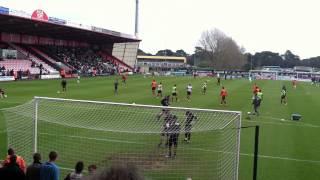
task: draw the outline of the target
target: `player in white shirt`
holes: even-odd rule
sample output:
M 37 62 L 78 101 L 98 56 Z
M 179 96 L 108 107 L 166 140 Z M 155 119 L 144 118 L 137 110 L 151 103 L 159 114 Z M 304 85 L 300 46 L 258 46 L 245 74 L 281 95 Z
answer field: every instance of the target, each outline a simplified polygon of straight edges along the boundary
M 188 84 L 187 89 L 187 99 L 190 100 L 192 92 L 192 85 L 190 84 Z
M 157 87 L 157 97 L 160 97 L 158 96 L 162 97 L 162 93 L 163 89 L 162 83 L 160 82 Z
M 80 82 L 81 76 L 80 78 L 80 73 L 78 73 L 77 80 L 78 85 Z

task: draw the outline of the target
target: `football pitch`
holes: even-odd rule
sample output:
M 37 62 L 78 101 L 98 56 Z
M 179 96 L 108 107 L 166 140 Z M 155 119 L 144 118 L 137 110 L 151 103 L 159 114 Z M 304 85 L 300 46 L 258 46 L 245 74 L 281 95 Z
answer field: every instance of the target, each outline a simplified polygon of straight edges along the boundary
M 162 82 L 164 86 L 164 94 L 170 94 L 172 85 L 177 84 L 180 100 L 181 101 L 172 103 L 172 106 L 243 111 L 242 126 L 260 125 L 260 133 L 258 179 L 268 180 L 273 179 L 282 180 L 315 179 L 319 179 L 320 175 L 320 144 L 318 138 L 320 134 L 320 123 L 318 119 L 320 106 L 320 88 L 312 86 L 310 83 L 299 83 L 297 89 L 293 89 L 290 81 L 272 81 L 264 80 L 256 81 L 257 85 L 263 90 L 264 98 L 260 110 L 261 115 L 257 117 L 246 118 L 248 111 L 252 111 L 251 99 L 252 95 L 252 84 L 245 80 L 222 80 L 222 84 L 228 91 L 227 106 L 220 106 L 219 97 L 220 87 L 216 85 L 216 80 L 212 78 L 200 78 L 194 79 L 190 77 L 156 77 L 157 82 Z M 0 109 L 20 105 L 29 101 L 35 96 L 56 97 L 60 98 L 104 101 L 156 105 L 160 105 L 160 99 L 152 97 L 151 90 L 151 77 L 129 76 L 126 86 L 120 83 L 118 96 L 113 94 L 113 84 L 115 77 L 82 78 L 79 85 L 74 78 L 68 80 L 68 93 L 57 93 L 57 91 L 61 91 L 60 80 L 22 81 L 5 83 L 1 82 L 0 87 L 6 90 L 8 98 L 4 99 L 0 99 Z M 239 180 L 247 180 L 252 178 L 252 172 L 254 132 L 254 128 L 250 128 L 241 130 L 241 147 Z M 2 112 L 0 110 L 0 156 L 5 158 L 6 148 L 6 129 Z M 288 105 L 280 105 L 280 91 L 283 84 L 285 84 L 288 90 Z M 189 82 L 193 85 L 193 93 L 191 102 L 186 100 L 186 87 Z M 291 121 L 290 117 L 292 113 L 298 113 L 302 115 L 302 121 Z M 208 81 L 208 89 L 206 95 L 201 94 L 201 86 L 204 81 Z M 158 142 L 159 135 L 149 138 L 142 138 L 140 142 L 154 141 Z M 72 155 L 72 144 L 64 144 L 65 150 Z M 112 135 L 108 134 L 93 134 L 94 138 L 107 136 L 112 139 Z M 49 132 L 55 130 L 62 130 L 62 128 L 54 127 L 47 131 Z M 123 135 L 124 139 L 130 142 L 130 135 Z M 213 139 L 208 135 L 208 138 L 200 138 L 208 142 Z M 208 154 L 203 153 L 200 158 L 215 158 L 213 157 L 204 157 Z M 48 143 L 53 142 L 49 137 L 47 142 L 43 141 L 38 143 Z M 54 143 L 63 143 L 56 139 Z M 194 170 L 201 169 L 201 164 Z M 135 143 L 132 147 L 141 145 Z M 43 154 L 43 159 L 46 159 L 46 154 Z M 73 164 L 66 165 L 72 168 Z M 90 149 L 89 144 L 86 148 Z

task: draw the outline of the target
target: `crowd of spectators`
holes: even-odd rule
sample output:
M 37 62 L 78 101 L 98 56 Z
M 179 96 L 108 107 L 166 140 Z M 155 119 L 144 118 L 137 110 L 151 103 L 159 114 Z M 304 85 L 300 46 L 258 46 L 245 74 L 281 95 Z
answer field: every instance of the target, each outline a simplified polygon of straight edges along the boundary
M 48 161 L 44 163 L 41 162 L 41 156 L 38 152 L 33 155 L 33 163 L 26 167 L 26 163 L 23 157 L 17 155 L 13 149 L 9 147 L 7 156 L 0 166 L 0 179 L 3 180 L 59 180 L 61 176 L 59 166 L 55 163 L 58 159 L 58 153 L 54 151 L 50 151 Z M 128 164 L 115 165 L 110 168 L 102 168 L 99 170 L 97 170 L 97 166 L 93 164 L 88 166 L 88 173 L 84 173 L 84 162 L 78 161 L 75 166 L 74 171 L 67 174 L 64 180 L 142 180 L 144 179 L 135 166 Z
M 3 67 L 0 67 L 1 76 L 13 76 L 14 74 L 14 70 L 12 69 L 10 70 L 5 68 L 5 66 L 1 66 Z
M 66 74 L 78 74 L 90 76 L 114 74 L 120 71 L 124 71 L 126 69 L 120 68 L 119 64 L 111 59 L 105 62 L 101 55 L 99 55 L 98 50 L 94 50 L 94 48 L 74 47 L 52 46 L 39 46 L 38 48 L 49 55 L 54 59 L 60 62 L 68 68 L 61 67 Z M 44 75 L 48 73 L 46 69 L 39 67 L 41 66 L 32 60 L 30 70 L 26 71 L 15 71 L 11 69 L 9 70 L 4 67 L 0 67 L 0 76 L 14 76 L 18 79 L 21 79 L 22 76 L 25 77 L 30 75 L 31 68 L 38 68 L 42 70 Z
M 15 72 L 12 68 L 11 70 L 7 69 L 3 66 L 4 67 L 0 67 L 0 76 L 13 76 L 17 78 L 15 79 L 22 79 L 22 77 L 29 77 L 30 75 L 31 74 L 29 69 L 24 71 L 20 69 L 21 70 L 19 70 Z
M 51 54 L 55 55 L 59 58 L 61 62 L 67 65 L 71 68 L 73 72 L 71 73 L 77 73 L 89 75 L 111 74 L 114 74 L 117 69 L 112 62 L 104 62 L 102 57 L 95 51 L 91 49 L 87 48 L 76 47 L 72 48 L 68 47 L 50 46 L 47 46 L 46 50 Z

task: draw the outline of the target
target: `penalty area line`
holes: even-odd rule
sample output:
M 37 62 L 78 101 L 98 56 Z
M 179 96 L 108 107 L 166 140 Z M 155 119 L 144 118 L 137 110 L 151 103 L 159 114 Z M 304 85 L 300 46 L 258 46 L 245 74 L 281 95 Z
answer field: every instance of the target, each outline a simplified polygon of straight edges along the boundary
M 284 123 L 278 122 L 268 122 L 261 120 L 262 121 L 254 120 L 242 120 L 243 122 L 254 123 L 268 124 L 275 125 L 290 126 L 303 127 L 316 128 L 320 128 L 320 126 L 309 124 L 304 123 L 304 124 L 287 123 L 283 122 Z
M 259 158 L 270 159 L 282 160 L 291 161 L 302 162 L 309 163 L 320 164 L 320 159 L 319 161 L 315 160 L 311 160 L 299 159 L 287 157 L 274 156 L 262 155 L 258 155 Z M 189 148 L 192 150 L 204 151 L 209 152 L 221 153 L 230 154 L 235 154 L 234 152 L 218 151 L 206 149 L 200 148 Z M 250 157 L 254 157 L 254 155 L 252 154 L 244 153 L 240 153 L 240 156 Z
M 258 155 L 258 157 L 268 159 L 276 159 L 281 160 L 294 161 L 298 162 L 313 163 L 320 164 L 320 161 L 314 160 L 297 159 L 296 158 L 282 157 L 273 156 L 263 155 Z M 253 154 L 240 153 L 241 156 L 246 156 L 253 157 Z

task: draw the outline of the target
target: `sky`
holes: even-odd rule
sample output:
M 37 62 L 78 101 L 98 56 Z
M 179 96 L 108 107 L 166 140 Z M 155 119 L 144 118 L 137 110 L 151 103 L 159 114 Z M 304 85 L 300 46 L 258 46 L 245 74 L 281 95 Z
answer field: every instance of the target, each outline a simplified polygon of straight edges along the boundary
M 199 45 L 199 40 L 203 31 L 218 28 L 236 41 L 239 46 L 243 46 L 247 52 L 253 53 L 263 51 L 271 51 L 281 53 L 290 50 L 302 58 L 306 58 L 320 56 L 320 26 L 319 22 L 320 12 L 320 1 L 314 0 L 140 0 L 139 23 L 139 37 L 142 41 L 139 47 L 146 52 L 155 53 L 159 50 L 164 49 L 170 49 L 174 50 L 183 49 L 190 54 L 194 52 L 194 47 Z M 134 34 L 135 10 L 135 0 L 0 0 L 0 6 L 8 7 L 16 10 L 21 10 L 31 13 L 37 9 L 42 9 L 50 16 L 81 23 L 81 24 L 92 25 L 129 34 Z

